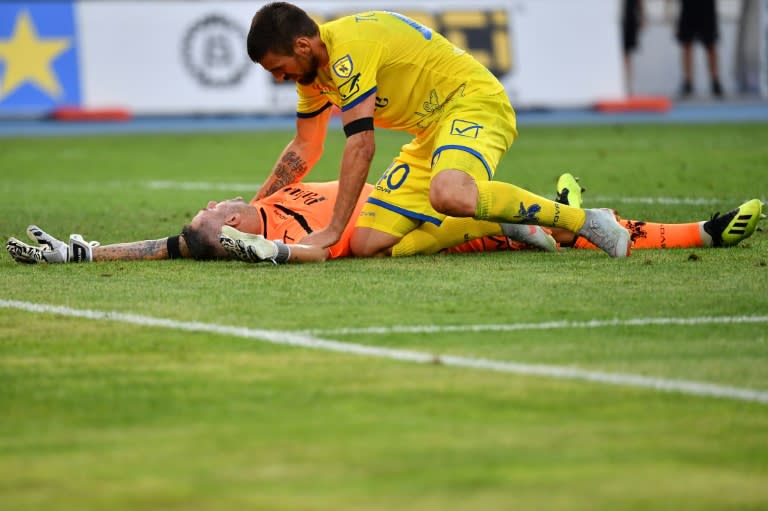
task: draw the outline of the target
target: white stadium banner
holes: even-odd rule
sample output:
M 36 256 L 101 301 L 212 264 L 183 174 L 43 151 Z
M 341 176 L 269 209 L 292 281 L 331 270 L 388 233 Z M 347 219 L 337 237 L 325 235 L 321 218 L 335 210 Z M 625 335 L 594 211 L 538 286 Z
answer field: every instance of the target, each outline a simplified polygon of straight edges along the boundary
M 514 104 L 523 106 L 562 107 L 578 107 L 589 106 L 600 100 L 624 98 L 625 94 L 621 41 L 619 1 L 601 0 L 520 0 L 507 3 L 510 35 L 510 51 L 514 57 L 514 66 L 502 79 Z
M 80 41 L 81 81 L 84 108 L 91 109 L 119 106 L 138 114 L 169 114 L 263 112 L 271 110 L 273 105 L 271 78 L 265 73 L 259 73 L 246 54 L 246 40 L 249 23 L 256 7 L 246 2 L 193 2 L 189 1 L 119 2 L 105 1 L 101 2 L 80 2 L 77 11 Z
M 762 38 L 759 46 L 760 50 L 760 75 L 759 88 L 760 92 L 763 97 L 768 97 L 768 0 L 762 0 L 762 5 L 760 11 L 760 23 Z
M 57 61 L 49 60 L 47 66 L 55 74 L 61 65 L 76 71 L 59 77 L 67 95 L 52 87 L 44 91 L 29 79 L 30 94 L 38 94 L 44 107 L 71 104 L 87 109 L 123 108 L 140 115 L 239 114 L 291 114 L 295 107 L 295 90 L 293 84 L 278 84 L 258 66 L 250 62 L 246 52 L 246 37 L 252 15 L 266 2 L 190 0 L 134 1 L 130 0 L 76 1 L 69 5 L 74 19 L 65 28 L 70 35 L 65 41 L 62 30 L 43 33 L 46 16 L 59 16 L 49 4 L 23 3 L 13 13 L 16 27 L 33 27 L 39 40 L 57 37 L 68 45 Z M 621 61 L 618 0 L 444 0 L 437 1 L 359 0 L 355 1 L 302 1 L 296 2 L 320 22 L 346 14 L 373 9 L 395 10 L 434 28 L 470 52 L 501 79 L 516 107 L 587 107 L 602 99 L 623 98 L 624 87 Z M 14 105 L 30 104 L 20 90 L 18 97 L 8 97 L 6 112 Z M 22 31 L 9 28 L 8 34 L 0 34 L 2 41 L 18 38 Z

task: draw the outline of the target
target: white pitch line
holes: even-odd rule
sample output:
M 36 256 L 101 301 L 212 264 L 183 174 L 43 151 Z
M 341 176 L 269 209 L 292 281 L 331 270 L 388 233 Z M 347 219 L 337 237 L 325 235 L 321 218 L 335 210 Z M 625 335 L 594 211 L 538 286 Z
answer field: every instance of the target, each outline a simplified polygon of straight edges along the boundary
M 151 189 L 197 190 L 244 190 L 255 193 L 261 187 L 261 183 L 225 183 L 203 182 L 173 181 L 149 181 L 143 183 L 144 186 Z
M 745 199 L 704 198 L 700 197 L 684 197 L 614 196 L 597 195 L 588 197 L 589 201 L 597 204 L 607 206 L 618 203 L 629 204 L 649 204 L 699 206 L 730 204 L 736 205 Z M 150 189 L 204 190 L 228 190 L 256 192 L 261 187 L 262 183 L 232 183 L 189 181 L 154 180 L 142 182 L 143 186 Z M 763 203 L 768 199 L 762 198 Z
M 603 206 L 609 206 L 614 203 L 637 204 L 648 204 L 698 206 L 729 204 L 734 208 L 740 203 L 748 199 L 744 197 L 737 199 L 709 198 L 693 197 L 653 197 L 641 196 L 637 197 L 625 196 L 595 196 L 588 198 L 591 203 L 597 204 Z M 768 200 L 764 197 L 752 197 L 759 198 L 764 204 Z
M 698 396 L 713 397 L 768 404 L 768 391 L 764 391 L 692 381 L 658 378 L 622 373 L 611 373 L 559 366 L 521 363 L 445 355 L 439 355 L 409 350 L 384 348 L 354 343 L 349 343 L 319 338 L 305 333 L 257 329 L 198 322 L 189 322 L 109 311 L 102 311 L 0 299 L 0 308 L 8 308 L 37 313 L 46 313 L 67 316 L 194 332 L 203 332 L 258 340 L 275 344 L 325 350 L 329 351 L 425 364 L 434 364 L 524 375 L 534 375 L 558 379 L 577 380 L 623 386 L 636 387 Z
M 611 196 L 596 196 L 594 197 L 587 197 L 591 203 L 602 205 L 609 205 L 614 203 L 637 204 L 651 204 L 674 205 L 714 205 L 737 201 L 713 198 L 689 197 L 639 197 L 621 196 L 617 197 Z
M 648 326 L 655 325 L 692 326 L 714 324 L 729 324 L 768 323 L 768 316 L 717 316 L 715 317 L 666 318 L 642 318 L 580 321 L 557 321 L 533 323 L 488 324 L 470 325 L 421 325 L 379 326 L 352 328 L 322 329 L 305 330 L 301 332 L 310 335 L 349 335 L 372 334 L 413 333 L 449 333 L 493 331 L 545 330 L 564 329 L 583 329 L 628 326 Z

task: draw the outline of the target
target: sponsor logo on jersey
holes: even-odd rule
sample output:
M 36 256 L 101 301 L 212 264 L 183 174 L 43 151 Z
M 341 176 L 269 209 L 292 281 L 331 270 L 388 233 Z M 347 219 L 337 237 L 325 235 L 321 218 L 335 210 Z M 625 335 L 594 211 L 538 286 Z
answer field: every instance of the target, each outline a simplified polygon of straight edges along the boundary
M 342 100 L 346 100 L 352 97 L 358 93 L 360 89 L 359 80 L 361 75 L 362 74 L 358 73 L 345 82 L 340 85 L 338 89 Z
M 453 121 L 451 128 L 451 134 L 462 137 L 475 139 L 478 137 L 479 133 L 483 126 L 471 121 L 457 119 Z

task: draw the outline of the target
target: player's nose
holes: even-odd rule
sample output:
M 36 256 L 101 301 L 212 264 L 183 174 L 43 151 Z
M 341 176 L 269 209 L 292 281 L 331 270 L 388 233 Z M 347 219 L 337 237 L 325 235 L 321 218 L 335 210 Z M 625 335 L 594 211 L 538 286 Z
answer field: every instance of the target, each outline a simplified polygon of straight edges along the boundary
M 209 201 L 207 205 L 208 210 L 209 209 L 213 209 L 219 203 L 215 201 Z

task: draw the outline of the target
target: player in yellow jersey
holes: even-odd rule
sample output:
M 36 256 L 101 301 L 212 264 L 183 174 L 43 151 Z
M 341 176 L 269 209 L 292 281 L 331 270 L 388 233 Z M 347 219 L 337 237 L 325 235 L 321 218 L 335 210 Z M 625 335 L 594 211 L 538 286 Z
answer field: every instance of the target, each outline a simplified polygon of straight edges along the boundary
M 441 239 L 455 239 L 457 232 L 471 228 L 471 237 L 480 237 L 498 228 L 498 223 L 534 224 L 563 228 L 587 238 L 613 257 L 630 255 L 630 237 L 608 211 L 565 206 L 494 178 L 498 164 L 517 136 L 515 113 L 501 83 L 473 57 L 432 30 L 396 12 L 376 11 L 349 16 L 318 26 L 303 10 L 284 1 L 263 6 L 253 18 L 247 41 L 249 56 L 278 79 L 296 81 L 298 93 L 296 135 L 282 153 L 258 197 L 265 197 L 288 184 L 300 181 L 321 156 L 332 104 L 340 108 L 347 141 L 342 155 L 339 192 L 329 226 L 306 237 L 303 243 L 326 247 L 336 243 L 353 213 L 354 206 L 369 173 L 375 149 L 374 126 L 408 132 L 414 136 L 381 176 L 358 219 L 350 247 L 354 256 L 403 255 L 422 252 L 426 245 L 449 245 Z M 466 223 L 472 218 L 485 221 Z

